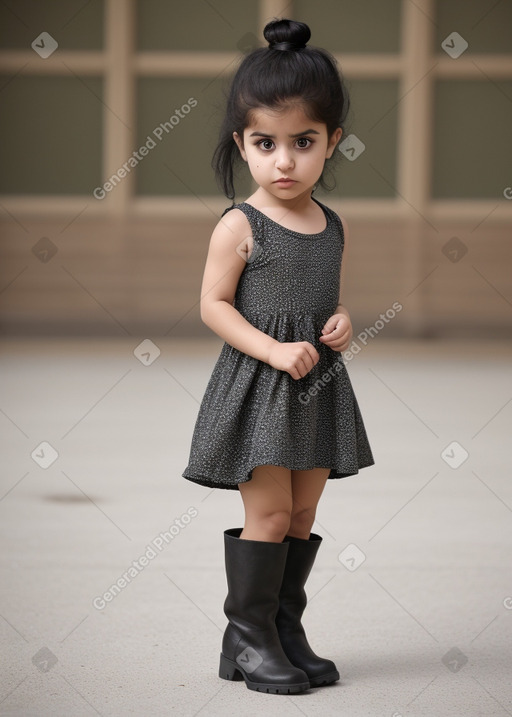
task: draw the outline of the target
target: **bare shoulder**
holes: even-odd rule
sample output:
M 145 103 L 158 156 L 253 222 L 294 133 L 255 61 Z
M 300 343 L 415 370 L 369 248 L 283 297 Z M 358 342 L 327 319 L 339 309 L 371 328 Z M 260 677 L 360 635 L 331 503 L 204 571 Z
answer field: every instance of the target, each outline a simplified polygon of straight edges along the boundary
M 252 235 L 250 224 L 244 212 L 237 208 L 233 208 L 222 217 L 217 224 L 212 234 L 212 240 L 214 243 L 221 242 L 229 245 L 234 244 L 238 244 L 243 239 Z

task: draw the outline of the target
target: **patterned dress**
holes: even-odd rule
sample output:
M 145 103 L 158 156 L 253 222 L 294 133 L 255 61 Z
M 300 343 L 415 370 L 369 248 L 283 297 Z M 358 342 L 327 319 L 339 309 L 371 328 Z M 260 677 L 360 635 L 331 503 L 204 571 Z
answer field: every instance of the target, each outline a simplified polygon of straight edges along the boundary
M 337 306 L 344 239 L 342 222 L 335 212 L 313 198 L 323 211 L 327 222 L 324 230 L 315 234 L 305 234 L 285 228 L 246 202 L 233 205 L 246 215 L 252 229 L 253 249 L 239 280 L 233 305 L 252 325 L 281 342 L 309 341 L 317 350 L 321 359 L 305 377 L 296 380 L 289 375 L 224 343 L 203 397 L 193 434 L 188 465 L 182 475 L 193 482 L 210 487 L 237 489 L 239 483 L 250 481 L 254 466 L 268 464 L 303 470 L 321 467 L 330 469 L 329 479 L 340 478 L 356 474 L 361 468 L 373 465 L 374 461 L 356 398 L 342 356 L 319 341 L 322 328 Z

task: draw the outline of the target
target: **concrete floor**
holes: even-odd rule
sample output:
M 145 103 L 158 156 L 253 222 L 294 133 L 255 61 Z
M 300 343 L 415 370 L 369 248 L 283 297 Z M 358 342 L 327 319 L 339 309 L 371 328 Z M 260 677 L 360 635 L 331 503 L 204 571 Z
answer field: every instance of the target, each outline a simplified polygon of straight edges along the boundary
M 226 622 L 222 609 L 225 592 L 222 530 L 242 524 L 242 505 L 238 492 L 210 490 L 181 479 L 199 403 L 221 343 L 156 341 L 138 348 L 141 338 L 114 340 L 3 340 L 0 382 L 0 418 L 3 461 L 0 488 L 1 571 L 0 624 L 3 664 L 0 680 L 0 714 L 16 716 L 163 715 L 235 715 L 413 717 L 512 716 L 512 489 L 509 453 L 512 410 L 512 344 L 373 341 L 348 364 L 377 463 L 354 477 L 329 482 L 319 508 L 315 530 L 325 538 L 308 585 L 309 604 L 303 621 L 316 651 L 335 660 L 342 676 L 341 682 L 294 697 L 263 695 L 217 678 L 220 641 Z

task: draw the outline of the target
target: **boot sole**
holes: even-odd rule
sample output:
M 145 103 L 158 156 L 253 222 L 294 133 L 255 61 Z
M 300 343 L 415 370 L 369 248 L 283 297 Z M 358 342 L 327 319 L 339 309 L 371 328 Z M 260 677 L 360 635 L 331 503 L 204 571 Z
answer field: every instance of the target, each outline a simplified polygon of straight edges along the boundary
M 286 684 L 264 683 L 252 682 L 243 669 L 235 662 L 227 658 L 221 653 L 220 657 L 219 676 L 220 678 L 231 681 L 239 681 L 244 680 L 247 688 L 251 690 L 267 693 L 278 694 L 294 694 L 303 692 L 310 688 L 310 681 L 299 683 Z
M 340 678 L 338 671 L 333 672 L 325 674 L 327 675 L 322 675 L 315 678 L 309 678 L 309 680 L 311 687 L 319 687 L 328 685 L 333 683 L 339 680 Z

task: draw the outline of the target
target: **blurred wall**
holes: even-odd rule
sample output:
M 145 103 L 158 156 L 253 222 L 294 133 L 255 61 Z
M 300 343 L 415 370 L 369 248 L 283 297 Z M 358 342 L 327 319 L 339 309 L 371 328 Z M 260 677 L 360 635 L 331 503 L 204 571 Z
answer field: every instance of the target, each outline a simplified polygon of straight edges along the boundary
M 275 0 L 170 2 L 163 0 L 18 0 L 0 5 L 0 80 L 2 108 L 0 119 L 0 220 L 1 242 L 0 317 L 3 334 L 206 336 L 211 332 L 200 323 L 198 307 L 200 282 L 210 234 L 228 201 L 219 194 L 209 165 L 222 113 L 223 92 L 243 53 L 262 42 L 262 28 L 271 17 L 292 17 L 310 24 L 313 44 L 328 48 L 337 57 L 351 92 L 352 107 L 344 138 L 337 153 L 335 190 L 314 195 L 347 217 L 351 232 L 345 299 L 357 331 L 374 325 L 397 301 L 401 307 L 382 329 L 389 336 L 511 336 L 510 233 L 512 214 L 512 3 L 489 0 L 336 0 L 279 2 Z M 252 191 L 248 176 L 239 177 L 239 202 Z

